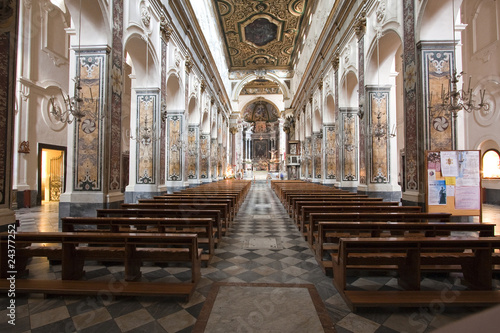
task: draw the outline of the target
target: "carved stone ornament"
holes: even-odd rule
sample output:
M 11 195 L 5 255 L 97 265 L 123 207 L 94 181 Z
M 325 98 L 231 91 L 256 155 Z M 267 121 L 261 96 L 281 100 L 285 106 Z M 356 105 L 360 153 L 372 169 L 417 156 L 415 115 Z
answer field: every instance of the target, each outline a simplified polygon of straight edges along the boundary
M 187 74 L 188 72 L 188 75 L 191 71 L 194 65 L 194 64 L 190 56 L 188 56 L 190 55 L 186 56 L 185 65 L 185 69 Z
M 170 38 L 173 31 L 173 29 L 169 22 L 167 21 L 165 17 L 162 17 L 160 23 L 160 30 L 166 43 L 167 42 L 168 42 Z
M 147 6 L 143 3 L 142 2 L 140 10 L 141 16 L 141 20 L 143 24 L 146 28 L 148 28 L 150 27 L 151 19 L 151 15 Z
M 332 65 L 334 70 L 337 71 L 339 67 L 340 59 L 338 54 L 335 54 L 335 55 L 332 61 Z
M 360 38 L 364 35 L 366 28 L 366 13 L 363 11 L 360 16 L 355 23 L 354 26 L 356 33 L 359 39 Z
M 230 133 L 234 135 L 238 132 L 238 128 L 236 127 L 231 127 L 230 129 Z
M 29 142 L 27 141 L 22 141 L 20 144 L 18 151 L 18 153 L 30 153 Z

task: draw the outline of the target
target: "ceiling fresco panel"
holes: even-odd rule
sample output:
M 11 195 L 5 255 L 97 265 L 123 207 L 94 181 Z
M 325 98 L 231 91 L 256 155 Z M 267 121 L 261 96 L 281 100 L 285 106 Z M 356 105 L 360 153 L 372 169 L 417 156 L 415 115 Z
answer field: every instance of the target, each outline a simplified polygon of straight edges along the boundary
M 293 56 L 296 49 L 297 39 L 300 33 L 303 17 L 308 0 L 214 0 L 220 25 L 223 31 L 225 44 L 229 58 L 229 64 L 230 70 L 250 69 L 287 69 L 291 68 Z

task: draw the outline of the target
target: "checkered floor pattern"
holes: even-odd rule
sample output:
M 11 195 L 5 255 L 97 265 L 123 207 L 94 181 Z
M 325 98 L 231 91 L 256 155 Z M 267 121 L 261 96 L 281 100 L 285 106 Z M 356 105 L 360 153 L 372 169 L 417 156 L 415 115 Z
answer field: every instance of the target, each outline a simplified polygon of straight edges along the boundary
M 483 309 L 480 308 L 462 308 L 448 307 L 444 304 L 438 304 L 431 308 L 407 308 L 361 309 L 354 313 L 349 310 L 333 286 L 331 278 L 322 272 L 308 246 L 268 184 L 263 181 L 254 183 L 232 226 L 217 250 L 210 266 L 202 268 L 202 279 L 189 302 L 168 298 L 152 298 L 126 297 L 111 299 L 105 293 L 99 297 L 57 297 L 45 298 L 40 295 L 17 295 L 16 300 L 16 326 L 9 326 L 6 308 L 9 300 L 4 294 L 0 298 L 0 332 L 76 332 L 191 332 L 213 282 L 314 284 L 338 332 L 370 333 L 375 332 L 427 332 Z M 21 231 L 57 231 L 57 214 L 52 210 L 35 214 L 24 210 L 17 215 L 21 222 Z M 148 266 L 143 269 L 143 278 L 152 281 L 184 281 L 189 278 L 189 270 L 182 267 L 162 266 Z M 376 290 L 398 288 L 396 280 L 392 275 L 373 278 L 358 276 L 347 281 L 352 289 Z M 122 266 L 96 264 L 85 266 L 87 279 L 124 279 Z M 50 265 L 45 259 L 34 259 L 29 266 L 30 274 L 36 278 L 60 278 L 60 265 Z M 442 276 L 437 275 L 425 278 L 423 286 L 461 289 L 460 276 Z

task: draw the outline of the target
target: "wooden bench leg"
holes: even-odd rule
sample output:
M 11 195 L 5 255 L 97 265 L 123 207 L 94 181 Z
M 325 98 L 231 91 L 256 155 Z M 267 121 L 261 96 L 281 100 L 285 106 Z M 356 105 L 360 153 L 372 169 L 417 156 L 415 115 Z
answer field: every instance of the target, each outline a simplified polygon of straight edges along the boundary
M 478 290 L 492 290 L 492 259 L 490 249 L 485 249 L 483 250 L 476 250 L 474 259 L 472 261 L 468 261 L 462 265 L 462 270 L 464 275 L 464 279 L 471 284 L 471 288 Z
M 407 250 L 407 257 L 403 259 L 403 262 L 398 265 L 398 271 L 399 275 L 398 284 L 406 290 L 419 290 L 421 277 L 420 270 L 420 256 L 417 250 Z
M 62 245 L 63 250 L 62 251 L 62 270 L 61 274 L 62 274 L 61 278 L 64 280 L 76 280 L 80 279 L 83 275 L 84 257 L 78 254 L 75 248 L 75 244 L 66 243 Z
M 124 265 L 125 269 L 125 281 L 132 281 L 140 279 L 141 275 L 141 271 L 140 269 L 142 264 L 142 260 L 138 256 L 136 252 L 136 246 L 128 244 L 125 249 L 125 261 Z

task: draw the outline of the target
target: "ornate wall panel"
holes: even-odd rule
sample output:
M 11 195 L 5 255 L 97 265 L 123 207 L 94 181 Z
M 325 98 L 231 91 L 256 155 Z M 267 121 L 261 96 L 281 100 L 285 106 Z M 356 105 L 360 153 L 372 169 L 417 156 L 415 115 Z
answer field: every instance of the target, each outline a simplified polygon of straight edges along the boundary
M 389 152 L 388 125 L 389 91 L 368 91 L 368 99 L 369 103 L 368 108 L 370 134 L 368 139 L 370 150 L 369 149 L 370 173 L 370 183 L 389 183 Z
M 209 171 L 210 167 L 209 163 L 210 159 L 210 139 L 209 135 L 201 135 L 200 138 L 200 178 L 203 179 L 208 179 L 209 177 Z
M 123 1 L 117 0 L 113 0 L 113 23 L 112 60 L 111 78 L 112 82 L 111 105 L 111 140 L 109 157 L 110 168 L 109 191 L 116 191 L 120 190 L 122 180 L 120 179 L 121 173 L 121 127 L 122 109 L 123 71 L 123 45 L 122 41 L 123 37 Z
M 357 137 L 357 114 L 354 112 L 341 111 L 340 115 L 341 117 L 341 124 L 342 126 L 341 133 L 343 133 L 341 163 L 342 175 L 342 181 L 354 181 L 358 180 L 357 166 L 358 164 Z
M 81 92 L 82 100 L 81 107 L 87 114 L 80 123 L 75 122 L 76 129 L 75 134 L 74 186 L 72 190 L 79 191 L 103 191 L 103 186 L 102 182 L 103 162 L 104 138 L 103 117 L 106 86 L 105 78 L 107 77 L 107 54 L 104 50 L 94 52 L 82 52 L 81 55 L 77 55 L 77 63 L 81 76 Z
M 199 130 L 198 126 L 189 126 L 188 129 L 187 154 L 187 175 L 188 179 L 197 179 L 198 167 L 198 142 Z
M 313 154 L 314 158 L 314 178 L 319 179 L 323 178 L 322 177 L 322 136 L 319 132 L 319 134 L 315 134 L 313 138 L 314 142 Z
M 313 160 L 314 156 L 312 147 L 313 143 L 311 136 L 310 138 L 306 138 L 305 145 L 306 153 L 308 158 L 306 159 L 307 177 L 308 178 L 313 178 Z
M 218 152 L 218 145 L 217 140 L 216 138 L 212 138 L 210 142 L 211 145 L 210 150 L 210 154 L 211 178 L 216 180 L 217 176 L 217 172 Z
M 336 174 L 337 162 L 338 154 L 336 154 L 336 137 L 335 126 L 325 126 L 324 129 L 325 151 L 325 173 L 326 171 L 325 179 L 336 179 Z
M 405 164 L 406 190 L 419 190 L 419 182 L 418 167 L 420 158 L 418 148 L 417 97 L 416 93 L 417 81 L 417 61 L 415 45 L 415 0 L 403 0 L 403 22 L 406 22 L 403 26 L 403 64 L 404 68 L 403 73 L 405 94 L 404 95 L 405 123 Z
M 182 180 L 182 127 L 183 123 L 181 115 L 168 115 L 167 118 L 168 147 L 168 152 L 167 167 L 168 173 L 167 180 L 172 181 L 178 181 Z
M 427 145 L 426 149 L 438 151 L 443 150 L 450 150 L 454 149 L 454 125 L 451 113 L 447 111 L 439 109 L 439 105 L 442 104 L 442 92 L 447 93 L 450 89 L 450 78 L 453 73 L 454 54 L 452 50 L 422 50 L 421 54 L 423 66 L 423 71 L 424 95 L 432 97 L 427 100 L 425 128 L 426 128 L 426 141 Z
M 136 137 L 137 157 L 136 163 L 137 175 L 136 184 L 156 184 L 155 168 L 156 164 L 156 146 L 157 142 L 156 137 L 156 130 L 153 125 L 157 123 L 156 114 L 155 110 L 156 110 L 158 102 L 158 95 L 156 94 L 144 92 L 137 92 L 137 111 L 138 129 Z

